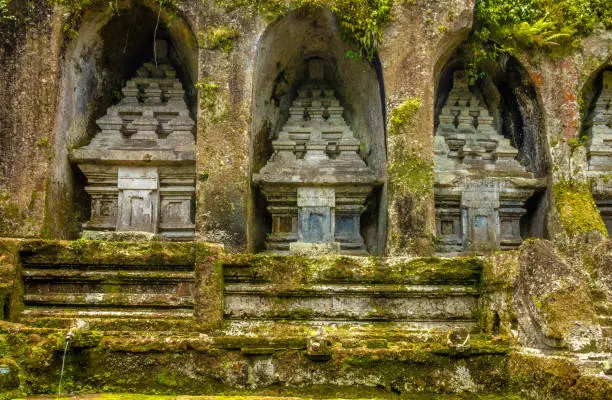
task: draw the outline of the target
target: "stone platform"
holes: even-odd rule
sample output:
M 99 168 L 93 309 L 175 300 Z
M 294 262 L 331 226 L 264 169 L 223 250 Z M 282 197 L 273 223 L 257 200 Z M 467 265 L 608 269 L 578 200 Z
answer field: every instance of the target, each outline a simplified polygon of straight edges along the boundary
M 0 261 L 7 273 L 2 287 L 4 318 L 0 323 L 0 365 L 8 373 L 0 377 L 0 386 L 6 395 L 56 393 L 63 352 L 68 345 L 62 389 L 68 393 L 131 392 L 154 394 L 265 396 L 309 398 L 430 398 L 519 399 L 511 393 L 520 393 L 528 398 L 565 398 L 604 399 L 612 384 L 608 377 L 599 373 L 609 355 L 598 353 L 577 355 L 563 350 L 542 352 L 519 347 L 512 333 L 498 327 L 488 328 L 492 293 L 488 275 L 501 256 L 440 258 L 385 258 L 330 256 L 317 258 L 223 253 L 220 247 L 206 243 L 58 241 L 0 240 Z M 590 397 L 564 396 L 573 391 Z

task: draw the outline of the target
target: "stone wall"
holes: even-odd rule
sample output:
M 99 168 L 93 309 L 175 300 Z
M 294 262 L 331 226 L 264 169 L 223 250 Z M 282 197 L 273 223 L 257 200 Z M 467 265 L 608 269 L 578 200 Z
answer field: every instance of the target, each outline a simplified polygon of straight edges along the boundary
M 0 167 L 0 231 L 3 236 L 36 236 L 48 234 L 43 219 L 50 213 L 45 211 L 51 176 L 53 161 L 56 157 L 54 142 L 56 136 L 55 123 L 57 108 L 58 82 L 62 60 L 61 52 L 62 42 L 62 21 L 59 13 L 37 2 L 29 9 L 23 4 L 15 8 L 16 20 L 6 22 L 0 29 L 0 63 L 2 67 L 0 74 Z
M 10 26 L 3 27 L 0 54 L 3 64 L 0 94 L 2 170 L 0 175 L 2 236 L 77 237 L 81 224 L 88 218 L 88 200 L 83 191 L 85 181 L 67 161 L 68 149 L 85 143 L 95 134 L 94 122 L 113 101 L 113 95 L 129 77 L 132 61 L 127 54 L 143 46 L 155 25 L 158 9 L 151 1 L 126 0 L 117 3 L 119 14 L 110 14 L 106 4 L 94 5 L 72 19 L 69 11 L 41 2 L 29 20 L 16 22 L 21 32 L 13 38 Z M 223 243 L 229 251 L 254 250 L 261 234 L 262 207 L 251 188 L 251 174 L 256 171 L 255 158 L 275 122 L 276 112 L 259 114 L 258 83 L 262 72 L 257 64 L 271 53 L 260 48 L 267 34 L 278 26 L 282 12 L 272 8 L 265 12 L 249 6 L 227 6 L 224 2 L 210 1 L 180 1 L 177 10 L 161 10 L 159 31 L 174 43 L 186 90 L 193 86 L 193 111 L 197 124 L 197 175 L 196 216 L 197 232 L 202 240 Z M 386 128 L 375 122 L 371 127 L 387 140 L 374 145 L 383 174 L 386 147 L 387 182 L 378 195 L 377 253 L 392 255 L 432 253 L 435 228 L 432 161 L 436 87 L 446 63 L 471 30 L 474 1 L 447 0 L 440 2 L 398 2 L 392 9 L 392 19 L 383 30 L 383 41 L 369 75 L 376 76 L 385 109 L 380 111 Z M 609 33 L 598 31 L 582 41 L 582 48 L 567 57 L 543 58 L 536 62 L 523 55 L 519 60 L 536 92 L 536 97 L 543 114 L 544 153 L 549 189 L 544 198 L 549 210 L 537 218 L 552 237 L 564 233 L 556 208 L 553 188 L 558 181 L 585 177 L 586 160 L 583 147 L 573 145 L 580 129 L 579 101 L 583 87 L 610 61 L 608 51 Z M 110 39 L 113 33 L 125 28 L 138 16 L 149 33 Z M 345 84 L 361 95 L 375 91 L 362 81 Z M 352 63 L 336 53 L 339 68 Z M 296 18 L 306 18 L 312 11 L 300 10 Z M 367 117 L 356 125 L 363 126 L 376 118 Z M 325 22 L 314 18 L 313 25 Z M 75 36 L 67 27 L 79 32 Z

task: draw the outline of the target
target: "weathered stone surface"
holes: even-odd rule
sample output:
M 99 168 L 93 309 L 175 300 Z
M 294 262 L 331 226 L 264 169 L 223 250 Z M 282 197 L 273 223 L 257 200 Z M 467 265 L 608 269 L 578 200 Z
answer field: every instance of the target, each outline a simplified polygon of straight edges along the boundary
M 47 195 L 53 202 L 72 201 L 52 195 L 50 174 L 55 156 L 54 142 L 56 135 L 54 124 L 57 110 L 58 84 L 57 79 L 61 69 L 62 27 L 61 13 L 54 11 L 41 1 L 37 1 L 35 5 L 15 2 L 14 6 L 20 10 L 29 23 L 21 21 L 6 21 L 0 28 L 0 135 L 0 235 L 16 237 L 58 234 L 74 229 L 75 225 L 69 213 L 45 210 Z M 54 226 L 44 222 L 55 217 L 62 220 L 62 226 Z
M 223 322 L 224 307 L 223 286 L 224 288 L 223 273 L 223 266 L 219 259 L 221 252 L 221 248 L 209 248 L 196 245 L 195 280 L 195 305 L 194 314 L 200 325 L 207 330 L 220 328 Z
M 598 83 L 601 87 L 595 89 L 599 94 L 594 100 L 594 108 L 583 125 L 586 125 L 585 134 L 588 135 L 587 152 L 589 159 L 589 175 L 592 179 L 593 193 L 602 217 L 606 225 L 608 232 L 612 232 L 612 183 L 609 178 L 612 173 L 612 70 L 603 70 Z
M 9 391 L 18 388 L 20 383 L 19 376 L 19 368 L 15 361 L 9 358 L 0 358 L 0 393 L 4 391 Z
M 379 55 L 382 65 L 386 95 L 387 123 L 390 129 L 392 112 L 408 99 L 419 99 L 421 105 L 412 120 L 401 123 L 395 130 L 397 134 L 388 136 L 388 168 L 392 173 L 394 169 L 399 173 L 389 175 L 390 194 L 388 204 L 389 220 L 387 238 L 387 248 L 390 255 L 427 254 L 432 251 L 432 238 L 435 234 L 435 216 L 433 196 L 433 174 L 417 173 L 412 170 L 432 170 L 434 151 L 433 135 L 434 127 L 435 82 L 444 64 L 456 48 L 467 36 L 472 24 L 474 1 L 447 3 L 442 2 L 408 3 L 399 4 L 393 10 L 393 21 L 386 27 Z M 406 169 L 420 179 L 407 179 L 402 172 Z M 407 42 L 414 45 L 406 47 Z M 441 25 L 446 29 L 438 29 Z
M 596 315 L 588 284 L 588 277 L 585 272 L 570 265 L 555 249 L 551 242 L 543 240 L 532 240 L 524 244 L 520 249 L 519 270 L 513 300 L 518 320 L 519 341 L 526 346 L 558 348 L 563 347 L 576 351 L 595 349 L 602 339 L 602 333 L 596 319 Z

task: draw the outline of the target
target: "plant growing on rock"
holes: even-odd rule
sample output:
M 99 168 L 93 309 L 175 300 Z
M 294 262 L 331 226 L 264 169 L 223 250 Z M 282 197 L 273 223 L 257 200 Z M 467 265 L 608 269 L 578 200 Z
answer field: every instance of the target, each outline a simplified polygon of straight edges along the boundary
M 563 54 L 578 47 L 580 38 L 590 34 L 599 23 L 606 29 L 612 26 L 612 9 L 605 0 L 557 0 L 527 0 L 518 2 L 511 0 L 477 0 L 474 12 L 474 30 L 468 42 L 468 48 L 471 60 L 468 64 L 471 84 L 484 77 L 482 65 L 489 62 L 495 62 L 508 55 L 515 55 L 523 49 L 532 53 L 542 53 L 552 55 Z

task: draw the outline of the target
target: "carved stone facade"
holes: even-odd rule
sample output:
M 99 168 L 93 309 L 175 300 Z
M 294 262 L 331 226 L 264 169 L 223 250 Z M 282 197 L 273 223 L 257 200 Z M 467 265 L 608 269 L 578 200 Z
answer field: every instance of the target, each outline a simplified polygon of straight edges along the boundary
M 366 199 L 375 186 L 382 184 L 381 180 L 359 155 L 360 142 L 355 136 L 343 117 L 344 109 L 325 81 L 323 61 L 318 59 L 312 59 L 308 62 L 309 82 L 301 87 L 289 111 L 290 116 L 272 144 L 274 153 L 259 173 L 253 175 L 254 184 L 259 185 L 268 202 L 267 210 L 272 215 L 272 228 L 266 242 L 267 249 L 276 252 L 289 250 L 292 243 L 297 243 L 296 248 L 303 249 L 304 243 L 318 244 L 323 243 L 333 244 L 343 253 L 362 254 L 367 253 L 360 231 L 360 218 L 365 208 Z
M 479 251 L 516 248 L 523 241 L 520 229 L 520 219 L 526 212 L 525 203 L 537 189 L 544 187 L 544 181 L 537 178 L 515 159 L 518 153 L 507 138 L 498 133 L 493 124 L 493 118 L 479 97 L 469 90 L 465 72 L 461 70 L 454 73 L 453 86 L 439 116 L 439 123 L 435 137 L 435 192 L 438 250 L 444 252 Z
M 593 114 L 592 123 L 588 130 L 588 145 L 589 169 L 593 184 L 593 194 L 596 202 L 607 228 L 608 232 L 612 232 L 612 70 L 603 71 L 601 91 L 595 103 Z
M 191 117 L 184 99 L 184 90 L 167 58 L 167 45 L 165 41 L 156 41 L 157 63 L 149 62 L 142 65 L 135 78 L 131 79 L 122 90 L 123 98 L 120 103 L 109 108 L 106 115 L 96 121 L 100 129 L 89 145 L 73 150 L 70 159 L 76 163 L 88 180 L 87 192 L 91 197 L 91 218 L 83 227 L 89 231 L 134 231 L 155 233 L 174 240 L 188 240 L 194 237 L 195 226 L 193 222 L 193 199 L 195 191 L 195 142 L 193 132 L 195 124 Z

